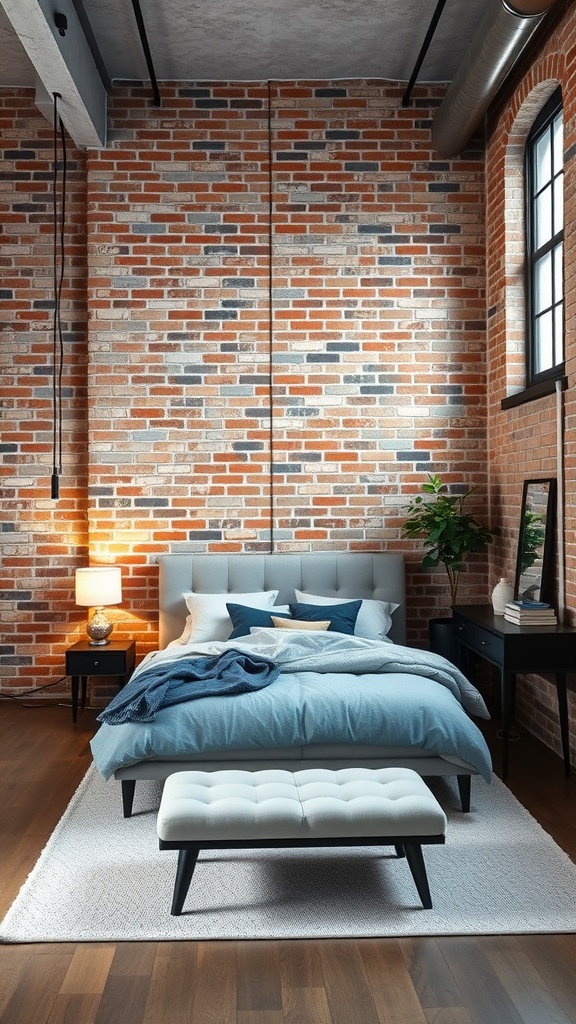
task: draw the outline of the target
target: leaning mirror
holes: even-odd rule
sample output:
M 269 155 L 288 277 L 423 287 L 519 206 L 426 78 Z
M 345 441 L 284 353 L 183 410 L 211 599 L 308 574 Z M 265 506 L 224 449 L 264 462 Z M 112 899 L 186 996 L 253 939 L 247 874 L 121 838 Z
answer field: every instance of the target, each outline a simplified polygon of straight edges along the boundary
M 556 479 L 524 480 L 522 500 L 515 583 L 515 599 L 520 600 L 542 601 L 555 606 L 554 563 L 555 517 L 556 509 Z

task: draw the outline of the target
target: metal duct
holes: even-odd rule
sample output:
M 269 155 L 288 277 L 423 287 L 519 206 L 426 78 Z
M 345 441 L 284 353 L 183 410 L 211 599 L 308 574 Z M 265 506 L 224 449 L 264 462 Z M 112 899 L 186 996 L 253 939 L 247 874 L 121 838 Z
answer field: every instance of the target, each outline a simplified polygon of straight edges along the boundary
M 489 105 L 524 48 L 548 12 L 558 0 L 514 0 L 513 6 L 501 0 L 490 1 L 462 62 L 434 119 L 432 126 L 432 142 L 436 151 L 446 156 L 454 156 L 462 150 L 477 128 Z

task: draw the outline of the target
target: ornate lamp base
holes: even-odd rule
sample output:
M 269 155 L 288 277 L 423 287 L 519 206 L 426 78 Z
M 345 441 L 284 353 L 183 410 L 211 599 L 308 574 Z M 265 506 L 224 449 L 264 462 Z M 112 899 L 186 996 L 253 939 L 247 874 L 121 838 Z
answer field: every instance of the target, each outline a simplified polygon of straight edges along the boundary
M 105 645 L 109 643 L 109 637 L 113 629 L 113 624 L 105 615 L 103 607 L 96 607 L 94 613 L 87 626 L 87 633 L 90 638 L 90 644 L 96 646 Z

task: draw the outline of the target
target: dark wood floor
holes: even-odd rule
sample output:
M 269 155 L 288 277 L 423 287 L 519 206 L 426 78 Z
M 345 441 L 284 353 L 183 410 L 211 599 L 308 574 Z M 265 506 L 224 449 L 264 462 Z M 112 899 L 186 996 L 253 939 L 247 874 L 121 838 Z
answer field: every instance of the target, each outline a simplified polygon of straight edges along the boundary
M 576 934 L 534 935 L 351 940 L 57 944 L 0 946 L 0 1024 L 312 1024 L 576 1024 Z M 0 917 L 5 913 L 91 761 L 88 743 L 94 728 L 94 712 L 84 711 L 74 728 L 68 708 L 28 708 L 0 701 Z M 509 787 L 576 861 L 576 779 L 565 779 L 560 760 L 526 734 L 512 745 Z M 499 742 L 490 724 L 488 736 L 498 766 Z

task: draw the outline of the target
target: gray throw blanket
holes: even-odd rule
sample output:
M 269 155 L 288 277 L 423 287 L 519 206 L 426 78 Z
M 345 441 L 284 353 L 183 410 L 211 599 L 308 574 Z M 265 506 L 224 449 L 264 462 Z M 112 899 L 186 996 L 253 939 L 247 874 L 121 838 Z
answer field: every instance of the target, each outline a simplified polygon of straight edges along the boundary
M 98 720 L 113 726 L 127 721 L 140 722 L 152 722 L 158 711 L 169 706 L 203 697 L 238 694 L 263 688 L 276 680 L 280 670 L 275 664 L 267 659 L 231 649 L 218 656 L 185 658 L 177 662 L 153 666 L 125 686 L 98 716 Z

